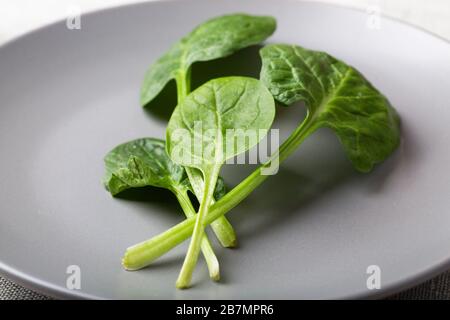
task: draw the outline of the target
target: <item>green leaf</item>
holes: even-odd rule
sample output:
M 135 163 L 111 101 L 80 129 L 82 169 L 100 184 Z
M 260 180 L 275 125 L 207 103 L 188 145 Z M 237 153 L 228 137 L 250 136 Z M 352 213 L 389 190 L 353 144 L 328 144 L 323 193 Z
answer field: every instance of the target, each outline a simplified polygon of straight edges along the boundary
M 261 74 L 261 79 L 279 102 L 288 105 L 298 101 L 303 101 L 308 109 L 307 125 L 310 129 L 309 134 L 319 127 L 329 127 L 336 133 L 354 167 L 361 172 L 370 171 L 375 164 L 381 162 L 395 150 L 400 140 L 399 119 L 397 114 L 387 99 L 375 88 L 357 70 L 341 61 L 323 52 L 313 51 L 297 46 L 280 44 L 265 46 L 260 52 L 263 63 Z
M 127 189 L 149 186 L 164 188 L 173 191 L 181 191 L 192 190 L 183 167 L 174 163 L 168 156 L 165 147 L 165 141 L 152 138 L 142 138 L 125 143 L 118 146 L 108 153 L 104 160 L 106 172 L 103 181 L 105 185 L 112 195 L 116 195 L 121 192 Z M 226 192 L 226 187 L 222 178 L 218 179 L 214 195 L 216 199 L 220 199 Z
M 165 54 L 154 63 L 147 72 L 141 90 L 141 104 L 144 106 L 156 97 L 159 93 L 170 80 L 175 79 L 179 76 L 187 73 L 190 67 L 194 62 L 211 60 L 227 56 L 239 50 L 249 46 L 257 44 L 263 41 L 273 33 L 276 27 L 276 22 L 274 18 L 262 16 L 252 16 L 244 14 L 234 14 L 214 18 L 200 25 L 189 34 L 178 42 Z
M 271 127 L 275 114 L 274 99 L 267 89 L 259 80 L 245 77 L 226 77 L 212 80 L 201 86 L 186 97 L 182 103 L 175 108 L 167 128 L 167 150 L 173 161 L 182 165 L 199 169 L 205 174 L 208 169 L 216 165 L 222 165 L 226 160 L 246 151 L 258 143 Z M 246 134 L 255 133 L 256 139 L 244 139 Z M 244 143 L 235 143 L 239 140 Z
M 125 143 L 118 146 L 108 153 L 105 159 L 105 166 L 106 170 L 104 182 L 109 191 L 114 195 L 127 189 L 148 186 L 153 186 L 173 190 L 173 188 L 185 189 L 189 188 L 189 183 L 183 167 L 173 163 L 167 155 L 164 141 L 150 138 L 144 138 Z

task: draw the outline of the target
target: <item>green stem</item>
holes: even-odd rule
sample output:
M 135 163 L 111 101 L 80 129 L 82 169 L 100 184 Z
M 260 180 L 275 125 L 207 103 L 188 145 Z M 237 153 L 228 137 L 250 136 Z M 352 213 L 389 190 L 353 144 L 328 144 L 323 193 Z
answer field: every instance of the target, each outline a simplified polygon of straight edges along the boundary
M 220 280 L 220 272 L 218 260 L 208 239 L 205 233 L 201 240 L 201 249 L 206 261 L 208 267 L 210 278 L 216 281 Z M 187 218 L 194 217 L 195 219 L 196 213 L 186 192 L 179 190 L 176 189 L 172 190 L 181 206 Z M 129 256 L 125 256 L 122 261 L 123 266 L 128 270 L 137 270 L 142 268 L 140 254 L 138 251 L 136 255 Z
M 236 234 L 230 222 L 224 216 L 218 217 L 218 219 L 211 223 L 211 228 L 222 246 L 230 248 L 235 247 L 237 244 Z M 188 68 L 188 70 L 179 72 L 176 77 L 177 91 L 177 97 L 178 103 L 181 103 L 190 92 L 191 88 L 191 68 Z M 185 167 L 189 180 L 193 188 L 195 195 L 200 202 L 203 197 L 203 193 L 204 185 L 203 178 L 197 179 L 200 176 L 195 173 L 195 169 Z M 214 198 L 210 204 L 214 204 Z
M 223 215 L 216 220 L 211 223 L 211 227 L 218 239 L 222 246 L 229 248 L 236 247 L 237 243 L 236 234 L 232 226 L 228 220 Z M 185 167 L 188 177 L 196 197 L 200 202 L 203 197 L 204 182 L 203 177 L 201 173 L 198 169 L 193 168 Z M 214 197 L 209 204 L 212 205 L 215 203 Z
M 276 160 L 280 164 L 292 154 L 299 146 L 315 129 L 313 120 L 308 113 L 305 119 L 302 123 L 279 148 L 278 152 L 272 155 L 268 162 L 262 165 L 251 174 L 222 198 L 209 208 L 209 212 L 205 219 L 205 225 L 209 224 L 215 220 L 228 212 L 241 202 L 269 176 L 261 174 L 261 170 L 266 167 L 270 167 L 272 162 Z M 150 265 L 153 261 L 184 241 L 189 238 L 192 234 L 197 217 L 191 217 L 160 234 L 148 240 L 127 249 L 125 253 L 124 259 L 130 259 L 134 261 L 138 261 L 140 266 L 143 267 Z
M 208 267 L 210 278 L 216 281 L 220 281 L 220 272 L 219 263 L 207 235 L 204 232 L 201 238 L 201 249 Z M 175 194 L 187 218 L 195 217 L 196 213 L 185 190 L 184 192 L 174 191 Z
M 187 69 L 189 70 L 179 72 L 176 77 L 177 91 L 177 99 L 178 103 L 181 103 L 184 99 L 190 92 L 191 88 L 191 68 Z
M 207 217 L 210 204 L 213 197 L 215 187 L 221 166 L 214 165 L 212 170 L 204 173 L 204 190 L 203 197 L 201 201 L 199 211 L 196 218 L 196 222 L 193 230 L 191 242 L 184 261 L 183 265 L 176 283 L 177 288 L 186 288 L 190 286 L 192 274 L 196 266 L 200 249 L 201 240 L 204 235 L 206 217 Z

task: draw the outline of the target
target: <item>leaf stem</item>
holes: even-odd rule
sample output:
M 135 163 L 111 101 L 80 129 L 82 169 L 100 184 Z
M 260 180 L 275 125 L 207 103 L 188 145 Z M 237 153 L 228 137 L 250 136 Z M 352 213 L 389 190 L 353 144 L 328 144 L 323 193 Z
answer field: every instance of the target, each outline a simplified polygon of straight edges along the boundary
M 205 225 L 207 225 L 228 212 L 241 202 L 269 176 L 260 174 L 262 169 L 270 166 L 272 161 L 279 161 L 280 164 L 296 151 L 301 144 L 316 128 L 314 125 L 314 120 L 308 112 L 305 120 L 293 132 L 280 147 L 278 151 L 273 154 L 269 160 L 258 168 L 239 184 L 231 190 L 222 198 L 210 207 L 208 214 L 205 219 Z M 190 237 L 194 229 L 196 217 L 191 217 L 160 234 L 148 240 L 127 249 L 124 258 L 134 261 L 138 261 L 140 266 L 144 267 L 149 265 L 156 259 L 164 254 Z
M 201 240 L 201 249 L 207 264 L 209 272 L 210 278 L 216 281 L 220 281 L 220 272 L 219 263 L 209 240 L 206 234 L 207 233 L 203 233 Z M 181 192 L 177 190 L 175 194 L 187 218 L 195 217 L 196 213 L 186 192 L 187 191 Z
M 201 240 L 201 249 L 207 264 L 209 272 L 210 278 L 216 281 L 220 280 L 220 272 L 218 260 L 210 243 L 205 233 Z M 196 213 L 187 194 L 186 190 L 173 189 L 172 191 L 175 195 L 187 218 L 194 217 L 196 216 Z M 142 253 L 139 248 L 136 249 L 135 255 L 131 256 L 126 256 L 122 259 L 122 263 L 125 268 L 130 271 L 135 270 L 141 269 L 142 267 L 140 258 L 134 260 L 133 257 L 140 257 Z M 157 249 L 154 253 L 158 256 L 159 252 Z
M 193 230 L 191 242 L 184 261 L 183 265 L 176 283 L 177 288 L 183 289 L 189 287 L 191 282 L 193 272 L 197 263 L 199 253 L 202 239 L 205 233 L 204 232 L 206 224 L 205 223 L 211 201 L 213 198 L 215 187 L 220 170 L 221 165 L 214 165 L 212 169 L 204 173 L 204 191 L 199 210 L 196 218 L 196 222 Z
M 211 223 L 211 227 L 223 247 L 230 248 L 236 247 L 237 243 L 236 234 L 232 226 L 228 220 L 224 216 L 223 215 L 216 220 Z M 199 170 L 194 168 L 185 167 L 188 177 L 196 197 L 200 201 L 203 197 L 203 193 L 204 185 L 203 176 Z M 212 205 L 215 203 L 214 197 L 209 204 Z
M 177 100 L 178 104 L 182 102 L 186 96 L 190 93 L 191 87 L 191 68 L 187 68 L 189 69 L 181 71 L 178 72 L 176 77 L 177 91 Z

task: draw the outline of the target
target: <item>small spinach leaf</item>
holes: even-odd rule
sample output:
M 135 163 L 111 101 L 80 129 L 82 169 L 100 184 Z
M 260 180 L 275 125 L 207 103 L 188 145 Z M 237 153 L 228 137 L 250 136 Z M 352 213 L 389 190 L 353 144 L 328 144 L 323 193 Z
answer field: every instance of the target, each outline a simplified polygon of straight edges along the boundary
M 200 25 L 189 34 L 178 42 L 165 54 L 154 63 L 146 73 L 141 90 L 141 105 L 144 106 L 156 97 L 159 93 L 170 80 L 175 79 L 179 76 L 185 76 L 193 62 L 211 60 L 227 56 L 243 48 L 260 43 L 272 34 L 276 27 L 276 22 L 274 18 L 263 16 L 254 16 L 243 14 L 234 14 L 214 18 Z
M 258 130 L 267 130 L 271 127 L 275 114 L 274 100 L 271 94 L 259 80 L 245 77 L 225 77 L 212 80 L 203 85 L 187 96 L 181 104 L 176 107 L 168 124 L 166 135 L 168 152 L 173 161 L 182 165 L 199 169 L 205 174 L 212 166 L 221 165 L 228 159 L 247 150 L 257 144 L 263 137 Z M 257 139 L 245 139 L 244 143 L 235 144 L 235 140 L 242 138 L 247 130 L 257 132 Z M 187 136 L 179 135 L 186 132 Z
M 164 141 L 150 138 L 139 139 L 122 144 L 113 149 L 105 158 L 105 163 L 106 173 L 104 179 L 105 185 L 113 196 L 124 190 L 131 188 L 147 186 L 153 186 L 173 190 L 174 188 L 182 190 L 186 190 L 190 188 L 189 182 L 186 175 L 183 167 L 175 164 L 170 159 L 166 154 Z
M 354 167 L 358 170 L 364 172 L 370 171 L 375 164 L 380 162 L 390 155 L 399 144 L 400 136 L 398 115 L 389 102 L 362 74 L 352 67 L 323 52 L 308 50 L 298 46 L 280 44 L 265 46 L 260 52 L 263 63 L 261 74 L 261 78 L 277 100 L 286 105 L 299 101 L 306 102 L 308 113 L 306 126 L 310 126 L 309 134 L 319 127 L 329 127 L 336 133 Z

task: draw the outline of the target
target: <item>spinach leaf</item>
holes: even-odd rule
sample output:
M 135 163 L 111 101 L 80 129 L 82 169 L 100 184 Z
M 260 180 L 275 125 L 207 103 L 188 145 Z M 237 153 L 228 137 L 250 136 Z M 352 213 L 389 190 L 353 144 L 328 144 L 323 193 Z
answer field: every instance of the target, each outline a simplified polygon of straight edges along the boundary
M 204 233 L 204 228 L 208 209 L 211 203 L 213 190 L 222 165 L 228 159 L 247 150 L 257 144 L 265 136 L 260 134 L 260 130 L 267 130 L 271 127 L 275 114 L 275 109 L 273 97 L 264 85 L 256 79 L 243 77 L 228 77 L 211 80 L 191 93 L 176 108 L 169 122 L 166 133 L 168 154 L 173 161 L 184 166 L 197 168 L 203 173 L 204 189 L 196 224 L 189 249 L 177 282 L 177 287 L 182 288 L 188 287 L 198 258 L 200 244 L 200 240 Z M 236 143 L 236 139 L 242 139 L 248 130 L 253 130 L 257 132 L 255 140 L 244 139 L 245 143 Z
M 127 189 L 148 186 L 164 188 L 171 190 L 187 190 L 191 188 L 183 167 L 175 164 L 170 159 L 166 154 L 164 141 L 157 139 L 145 138 L 132 141 L 119 145 L 107 154 L 104 160 L 105 164 L 106 172 L 103 180 L 105 185 L 112 195 L 116 195 L 121 192 Z
M 298 46 L 278 44 L 265 46 L 260 52 L 263 63 L 261 74 L 261 79 L 279 102 L 288 105 L 301 100 L 307 105 L 308 115 L 303 129 L 308 128 L 308 134 L 321 127 L 329 127 L 336 133 L 354 167 L 361 172 L 369 172 L 373 166 L 388 157 L 398 145 L 400 140 L 399 117 L 386 98 L 367 80 L 357 70 L 341 61 L 323 52 L 308 50 Z
M 168 124 L 166 135 L 168 152 L 173 161 L 182 165 L 199 169 L 204 174 L 214 166 L 220 166 L 228 159 L 247 150 L 257 144 L 259 140 L 246 139 L 244 143 L 234 144 L 235 139 L 242 138 L 243 130 L 267 130 L 271 127 L 275 114 L 273 97 L 264 85 L 256 79 L 245 77 L 225 77 L 212 80 L 203 85 L 187 96 L 181 104 L 176 107 Z M 184 132 L 188 137 L 178 135 Z M 199 133 L 202 135 L 199 140 Z M 263 135 L 257 138 L 262 139 Z
M 165 147 L 165 141 L 153 138 L 141 138 L 119 145 L 109 152 L 105 157 L 105 174 L 103 179 L 103 183 L 110 193 L 114 196 L 127 189 L 150 186 L 168 189 L 172 191 L 183 192 L 188 191 L 195 192 L 190 184 L 183 167 L 174 163 L 168 156 Z M 222 198 L 227 192 L 226 185 L 222 177 L 219 177 L 214 193 L 215 200 Z
M 154 63 L 146 73 L 141 90 L 141 105 L 144 106 L 156 97 L 159 93 L 170 80 L 180 77 L 186 77 L 190 67 L 194 62 L 211 60 L 227 56 L 243 48 L 260 43 L 272 34 L 276 27 L 276 22 L 274 18 L 262 16 L 254 16 L 243 14 L 234 14 L 214 18 L 200 25 L 189 34 L 178 42 L 165 54 Z

